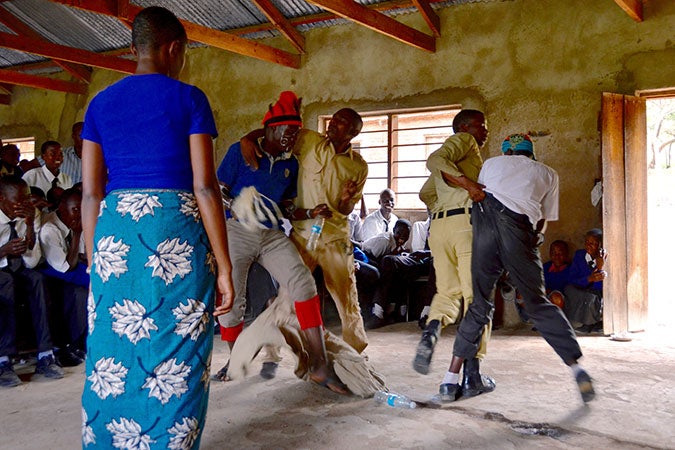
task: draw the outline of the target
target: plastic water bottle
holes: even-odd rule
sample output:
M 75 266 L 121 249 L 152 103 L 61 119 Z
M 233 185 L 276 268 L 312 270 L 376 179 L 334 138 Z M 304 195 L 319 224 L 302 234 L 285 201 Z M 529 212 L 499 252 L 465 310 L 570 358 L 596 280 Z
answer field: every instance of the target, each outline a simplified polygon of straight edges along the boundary
M 317 216 L 312 224 L 309 238 L 307 241 L 306 248 L 308 251 L 312 251 L 316 249 L 318 242 L 322 232 L 325 220 L 322 216 Z
M 395 408 L 412 409 L 416 408 L 417 406 L 416 402 L 403 395 L 390 392 L 379 391 L 375 393 L 374 398 L 377 404 L 387 404 L 387 405 Z

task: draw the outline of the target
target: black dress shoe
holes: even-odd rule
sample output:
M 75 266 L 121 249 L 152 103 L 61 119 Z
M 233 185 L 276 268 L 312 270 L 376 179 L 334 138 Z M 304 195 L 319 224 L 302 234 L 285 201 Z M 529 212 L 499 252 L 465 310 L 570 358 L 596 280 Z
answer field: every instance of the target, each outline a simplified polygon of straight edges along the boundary
M 416 350 L 416 354 L 413 361 L 413 366 L 414 370 L 421 374 L 428 374 L 431 361 L 436 343 L 440 335 L 440 322 L 437 320 L 430 321 L 422 335 L 421 339 Z
M 462 385 L 462 397 L 473 397 L 485 393 L 492 392 L 496 387 L 495 380 L 488 376 L 480 374 L 480 361 L 476 358 L 464 360 L 464 371 Z
M 582 399 L 586 403 L 591 401 L 595 398 L 595 394 L 591 378 L 586 371 L 582 370 L 575 377 Z
M 65 347 L 70 353 L 83 361 L 86 359 L 86 352 L 83 350 L 72 345 L 69 345 Z
M 441 384 L 439 388 L 439 397 L 442 402 L 446 403 L 453 402 L 458 399 L 461 395 L 461 386 L 458 384 L 452 384 L 446 383 L 448 384 Z
M 57 352 L 57 358 L 58 362 L 61 367 L 74 367 L 82 364 L 83 360 L 70 351 L 69 351 L 67 347 L 62 349 Z
M 263 362 L 260 372 L 260 376 L 264 379 L 268 379 L 267 380 L 275 378 L 277 369 L 279 364 L 275 362 Z

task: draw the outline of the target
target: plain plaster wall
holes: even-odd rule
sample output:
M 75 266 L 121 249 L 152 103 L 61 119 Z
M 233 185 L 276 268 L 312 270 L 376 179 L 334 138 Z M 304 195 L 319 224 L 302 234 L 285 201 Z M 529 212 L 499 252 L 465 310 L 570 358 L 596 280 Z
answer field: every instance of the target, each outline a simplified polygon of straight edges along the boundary
M 561 219 L 548 225 L 547 243 L 560 238 L 580 247 L 585 230 L 601 225 L 601 210 L 590 203 L 590 191 L 601 172 L 598 121 L 602 91 L 625 93 L 675 86 L 675 3 L 671 0 L 651 0 L 645 3 L 643 23 L 635 23 L 612 0 L 515 0 L 465 4 L 439 10 L 442 30 L 435 54 L 419 50 L 352 23 L 305 32 L 307 51 L 299 71 L 206 47 L 190 48 L 182 79 L 203 89 L 211 101 L 220 134 L 215 146 L 219 162 L 230 144 L 252 128 L 258 127 L 265 110 L 282 90 L 293 89 L 303 98 L 305 126 L 316 129 L 317 117 L 347 105 L 361 111 L 443 105 L 457 105 L 485 110 L 491 135 L 482 156 L 497 156 L 502 139 L 510 133 L 529 131 L 534 135 L 538 159 L 556 169 L 561 177 Z M 18 87 L 13 93 L 11 106 L 0 105 L 0 137 L 34 135 L 39 142 L 52 137 L 70 146 L 70 125 L 82 119 L 89 98 L 124 75 L 95 69 L 87 97 Z M 402 22 L 428 33 L 426 25 L 417 13 L 396 18 Z M 279 37 L 265 42 L 290 50 L 288 43 Z

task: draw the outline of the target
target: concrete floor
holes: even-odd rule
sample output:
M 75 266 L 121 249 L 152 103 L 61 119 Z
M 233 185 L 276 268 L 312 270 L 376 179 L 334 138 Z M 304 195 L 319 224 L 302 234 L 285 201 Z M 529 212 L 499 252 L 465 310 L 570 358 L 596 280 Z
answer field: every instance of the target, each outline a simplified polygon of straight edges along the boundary
M 595 379 L 597 398 L 587 407 L 583 406 L 569 371 L 540 337 L 526 329 L 495 331 L 483 369 L 497 380 L 497 389 L 493 393 L 457 402 L 442 410 L 425 408 L 405 410 L 376 405 L 373 400 L 339 396 L 294 377 L 292 357 L 286 352 L 276 379 L 265 382 L 256 374 L 242 381 L 212 384 L 208 418 L 201 449 L 252 448 L 310 449 L 451 448 L 491 449 L 528 448 L 564 449 L 571 448 L 617 449 L 642 448 L 675 448 L 675 342 L 646 333 L 634 334 L 632 342 L 617 342 L 601 336 L 581 336 L 580 342 L 586 356 L 581 362 Z M 80 423 L 79 397 L 84 378 L 83 367 L 66 369 L 66 378 L 56 381 L 31 380 L 16 388 L 0 390 L 0 449 L 79 449 Z M 370 344 L 366 352 L 373 366 L 385 376 L 390 390 L 409 395 L 418 400 L 427 400 L 434 394 L 450 359 L 454 328 L 446 329 L 439 343 L 430 375 L 422 377 L 412 370 L 411 362 L 420 333 L 414 323 L 395 325 L 369 332 Z M 227 360 L 228 350 L 216 339 L 213 364 L 214 372 Z

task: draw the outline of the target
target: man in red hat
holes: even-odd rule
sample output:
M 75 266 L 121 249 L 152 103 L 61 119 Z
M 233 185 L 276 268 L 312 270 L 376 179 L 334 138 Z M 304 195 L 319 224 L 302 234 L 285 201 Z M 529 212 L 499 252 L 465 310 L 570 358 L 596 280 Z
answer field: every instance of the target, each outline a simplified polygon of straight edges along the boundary
M 262 265 L 295 301 L 294 305 L 300 327 L 309 352 L 311 380 L 339 393 L 348 393 L 329 366 L 326 354 L 320 305 L 315 283 L 311 273 L 300 257 L 295 247 L 281 229 L 282 216 L 293 214 L 292 200 L 296 197 L 298 162 L 291 151 L 296 142 L 302 122 L 299 113 L 300 101 L 292 91 L 281 92 L 279 100 L 270 107 L 263 120 L 264 135 L 256 141 L 257 164 L 261 170 L 254 170 L 245 164 L 238 142 L 231 146 L 216 172 L 226 198 L 234 198 L 231 209 L 226 210 L 230 258 L 232 262 L 232 275 L 235 294 L 232 310 L 226 314 L 218 317 L 222 337 L 232 349 L 237 338 L 243 329 L 243 320 L 246 307 L 246 282 L 250 266 L 255 261 Z M 223 381 L 227 379 L 227 365 L 218 372 L 217 377 Z
M 301 130 L 293 151 L 300 163 L 297 188 L 297 196 L 294 201 L 295 207 L 292 216 L 294 233 L 290 234 L 302 258 L 312 272 L 319 265 L 322 269 L 327 290 L 335 301 L 342 324 L 342 338 L 360 354 L 368 344 L 359 305 L 355 279 L 353 251 L 347 217 L 361 198 L 368 172 L 368 166 L 364 159 L 351 148 L 351 141 L 360 133 L 363 123 L 359 114 L 351 108 L 342 108 L 332 116 L 325 135 L 306 129 Z M 251 133 L 241 140 L 246 163 L 257 169 L 256 148 L 252 145 L 258 133 Z M 305 248 L 316 216 L 324 216 L 326 220 L 316 248 L 310 251 Z

